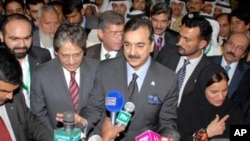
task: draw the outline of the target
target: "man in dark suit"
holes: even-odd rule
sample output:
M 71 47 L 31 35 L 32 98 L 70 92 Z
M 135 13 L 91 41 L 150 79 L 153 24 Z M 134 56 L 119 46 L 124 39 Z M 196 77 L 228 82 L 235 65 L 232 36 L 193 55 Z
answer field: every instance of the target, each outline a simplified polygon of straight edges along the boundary
M 22 86 L 23 94 L 24 94 L 27 106 L 30 107 L 30 84 L 32 84 L 31 79 L 33 75 L 33 71 L 41 64 L 50 60 L 51 59 L 49 51 L 45 49 L 43 49 L 39 47 L 32 46 L 32 27 L 30 22 L 28 18 L 23 15 L 19 14 L 11 14 L 6 17 L 2 24 L 3 41 L 5 45 L 5 47 L 9 49 L 15 56 L 19 62 L 22 68 L 23 72 L 23 82 L 21 86 Z
M 164 2 L 160 2 L 158 3 L 157 3 L 153 6 L 151 11 L 150 14 L 150 20 L 152 24 L 154 31 L 154 36 L 155 46 L 154 50 L 152 54 L 153 57 L 156 58 L 163 48 L 176 48 L 176 44 L 178 40 L 178 33 L 170 29 L 167 28 L 169 27 L 171 20 L 171 10 Z
M 224 54 L 221 56 L 213 56 L 209 57 L 211 60 L 217 64 L 221 65 L 222 67 L 226 69 L 227 72 L 229 77 L 229 81 L 228 98 L 231 99 L 233 94 L 236 90 L 238 88 L 239 84 L 245 73 L 250 67 L 250 66 L 245 63 L 242 59 L 243 58 L 247 55 L 249 43 L 249 40 L 246 34 L 244 33 L 232 33 L 229 37 L 229 38 L 226 42 L 223 47 L 224 49 Z
M 120 14 L 111 10 L 110 11 L 106 11 L 101 14 L 98 20 L 98 35 L 102 42 L 101 44 L 98 44 L 91 46 L 87 49 L 86 56 L 88 56 L 95 59 L 99 60 L 103 61 L 102 60 L 114 58 L 122 55 L 121 49 L 123 44 L 122 42 L 123 36 L 123 30 L 125 22 L 123 16 Z
M 87 106 L 89 94 L 94 84 L 94 79 L 97 68 L 99 64 L 99 61 L 88 57 L 84 57 L 84 53 L 86 50 L 86 41 L 87 37 L 84 29 L 77 25 L 62 24 L 55 33 L 54 44 L 55 53 L 57 54 L 57 58 L 43 65 L 35 71 L 31 88 L 31 111 L 39 117 L 49 128 L 55 129 L 62 126 L 62 123 L 58 123 L 55 119 L 57 113 L 62 113 L 66 111 L 75 111 L 76 114 L 80 113 L 81 108 Z M 71 80 L 71 72 L 75 72 L 75 79 L 79 89 L 75 97 L 77 98 L 71 98 Z
M 27 107 L 22 93 L 18 87 L 22 82 L 22 70 L 19 63 L 16 59 L 14 55 L 9 52 L 6 48 L 0 48 L 0 106 L 0 118 L 2 122 L 7 128 L 7 132 L 3 133 L 5 128 L 1 126 L 0 135 L 1 133 L 0 140 L 3 141 L 11 141 L 9 140 L 26 141 L 30 140 L 39 141 L 53 141 L 53 132 L 50 130 L 34 115 L 31 112 Z M 6 135 L 4 139 L 4 135 Z
M 152 26 L 149 20 L 144 18 L 140 19 L 135 18 L 127 22 L 124 28 L 124 56 L 119 57 L 101 62 L 100 66 L 97 72 L 93 89 L 90 95 L 88 106 L 82 109 L 80 115 L 88 122 L 84 124 L 89 130 L 99 121 L 101 116 L 102 116 L 101 120 L 95 128 L 94 130 L 98 132 L 101 128 L 102 123 L 106 116 L 105 103 L 105 96 L 112 90 L 119 90 L 124 96 L 126 101 L 132 101 L 135 105 L 135 109 L 131 120 L 125 132 L 121 133 L 117 140 L 123 140 L 130 141 L 135 140 L 135 137 L 149 129 L 154 131 L 164 136 L 168 136 L 168 131 L 176 131 L 176 121 L 177 119 L 176 114 L 178 91 L 176 74 L 171 70 L 156 62 L 150 55 L 154 48 L 153 33 Z M 130 93 L 129 89 L 129 85 L 134 75 L 138 76 L 135 83 L 134 93 Z
M 179 40 L 177 44 L 177 48 L 163 48 L 163 49 L 158 56 L 157 59 L 159 62 L 168 67 L 174 71 L 178 74 L 184 67 L 186 71 L 184 77 L 182 74 L 182 86 L 179 81 L 179 93 L 178 106 L 181 101 L 181 99 L 185 97 L 194 87 L 195 81 L 201 69 L 208 64 L 212 63 L 208 58 L 203 52 L 203 50 L 209 43 L 211 36 L 212 32 L 212 28 L 209 23 L 204 17 L 191 13 L 183 16 L 182 26 L 180 31 L 180 35 Z M 185 68 L 184 66 L 184 62 L 189 62 Z M 181 80 L 181 73 L 180 75 L 179 74 Z

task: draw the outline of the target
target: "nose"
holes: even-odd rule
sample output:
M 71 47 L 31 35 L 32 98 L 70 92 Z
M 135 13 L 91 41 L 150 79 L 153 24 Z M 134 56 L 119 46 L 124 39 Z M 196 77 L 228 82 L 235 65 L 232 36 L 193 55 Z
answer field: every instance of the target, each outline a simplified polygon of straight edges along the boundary
M 223 93 L 219 93 L 218 98 L 219 100 L 223 100 L 224 98 L 224 94 Z
M 26 46 L 25 45 L 25 39 L 20 39 L 19 45 L 22 47 Z
M 13 92 L 9 93 L 6 95 L 7 100 L 8 99 L 9 100 L 13 99 Z

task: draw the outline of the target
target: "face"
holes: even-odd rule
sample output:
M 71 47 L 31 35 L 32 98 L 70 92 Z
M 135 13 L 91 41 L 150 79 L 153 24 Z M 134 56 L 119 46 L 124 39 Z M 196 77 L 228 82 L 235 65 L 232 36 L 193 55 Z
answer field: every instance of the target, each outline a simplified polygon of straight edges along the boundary
M 84 9 L 84 15 L 86 16 L 90 16 L 95 14 L 96 12 L 96 10 L 94 6 L 89 5 L 89 6 L 86 7 L 86 9 Z
M 97 4 L 98 8 L 102 8 L 101 7 L 103 3 L 103 0 L 95 0 L 96 4 Z
M 56 31 L 59 26 L 59 20 L 58 16 L 56 12 L 46 11 L 44 11 L 42 15 L 42 17 L 43 18 L 39 19 L 38 25 L 39 29 L 41 29 L 44 33 L 46 35 L 50 37 L 54 37 L 54 35 Z
M 103 31 L 100 29 L 98 29 L 98 35 L 102 41 L 102 42 L 104 46 L 107 51 L 116 51 L 120 50 L 123 44 L 123 40 L 122 42 L 123 36 L 123 31 L 124 25 L 114 25 L 111 24 L 107 25 L 105 30 Z
M 182 11 L 184 7 L 184 3 L 180 2 L 176 2 L 175 1 L 171 2 L 172 15 L 179 16 L 182 14 Z
M 82 49 L 78 46 L 74 44 L 73 44 L 69 41 L 65 41 L 64 45 L 59 48 L 58 52 L 56 52 L 56 54 L 60 62 L 65 69 L 69 71 L 76 71 L 79 67 L 81 64 L 83 59 L 83 55 L 84 53 Z
M 81 14 L 81 12 L 77 11 L 77 10 L 76 8 L 73 12 L 67 15 L 65 15 L 66 20 L 70 23 L 73 24 L 80 25 L 82 22 L 83 18 Z
M 62 11 L 62 6 L 57 5 L 53 5 L 54 9 L 56 10 L 58 14 L 60 24 L 64 19 L 65 19 L 63 14 Z
M 180 31 L 180 35 L 179 40 L 177 44 L 178 48 L 178 53 L 183 56 L 187 56 L 187 57 L 189 60 L 195 58 L 196 58 L 202 54 L 202 50 L 207 44 L 207 42 L 203 40 L 201 40 L 199 36 L 200 30 L 198 27 L 191 28 L 187 27 L 184 25 L 183 24 Z
M 146 0 L 134 0 L 133 4 L 133 8 L 136 10 L 139 10 L 144 11 L 146 6 Z
M 206 88 L 205 91 L 205 95 L 210 104 L 216 107 L 222 106 L 222 105 L 224 101 L 227 97 L 228 89 L 228 82 L 224 79 L 219 82 L 215 83 L 214 83 Z
M 21 59 L 25 57 L 27 53 L 27 52 L 31 46 L 32 38 L 32 29 L 31 25 L 27 21 L 21 20 L 11 20 L 6 26 L 6 33 L 7 34 L 3 35 L 3 39 L 6 45 L 16 57 L 16 58 Z
M 235 33 L 234 35 L 233 33 L 225 44 L 224 47 L 224 55 L 225 59 L 227 62 L 229 64 L 233 62 L 237 62 L 238 61 L 246 55 L 246 50 L 249 44 L 249 41 L 246 35 L 241 33 Z
M 126 12 L 127 8 L 125 3 L 121 2 L 114 2 L 113 1 L 112 6 L 113 11 L 115 11 L 123 15 L 124 16 Z
M 189 12 L 200 12 L 204 6 L 203 2 L 201 1 L 203 0 L 189 0 L 188 3 L 188 8 Z
M 0 80 L 0 105 L 2 105 L 6 102 L 5 101 L 13 99 L 13 91 L 18 88 L 19 85 L 14 85 Z
M 150 54 L 153 50 L 154 46 L 154 42 L 149 40 L 149 32 L 147 28 L 145 27 L 141 27 L 134 31 L 128 31 L 124 36 L 124 55 L 130 66 L 134 68 L 134 70 L 138 70 L 143 65 L 144 65 L 150 55 Z
M 35 5 L 31 4 L 29 6 L 30 9 L 28 11 L 29 14 L 34 21 L 36 21 L 38 16 L 38 11 L 43 5 L 43 3 L 39 3 Z
M 205 13 L 210 14 L 212 11 L 213 5 L 210 3 L 206 3 L 205 2 L 204 7 L 202 11 Z
M 214 17 L 215 17 L 221 13 L 222 13 L 222 8 L 220 7 L 215 7 L 214 12 Z
M 158 14 L 152 15 L 150 19 L 154 30 L 154 33 L 160 36 L 165 32 L 168 27 L 170 22 L 169 17 L 169 15 L 164 13 L 160 13 L 162 14 Z
M 234 33 L 238 32 L 243 33 L 247 33 L 249 29 L 249 25 L 250 26 L 248 23 L 247 26 L 244 22 L 244 21 L 241 20 L 234 16 L 231 18 L 230 24 L 231 32 Z
M 228 20 L 228 16 L 224 15 L 226 16 L 222 16 L 218 18 L 217 19 L 217 20 L 220 26 L 219 36 L 224 37 L 228 37 L 230 34 L 230 24 Z
M 12 2 L 10 2 L 6 7 L 6 12 L 5 10 L 7 16 L 8 15 L 15 13 L 22 14 L 24 14 L 24 10 L 20 4 L 14 1 Z

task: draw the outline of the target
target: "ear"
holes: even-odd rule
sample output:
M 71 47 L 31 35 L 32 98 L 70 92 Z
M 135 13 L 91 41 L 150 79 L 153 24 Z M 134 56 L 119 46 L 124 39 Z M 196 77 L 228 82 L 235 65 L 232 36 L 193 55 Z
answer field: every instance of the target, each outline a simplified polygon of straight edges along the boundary
M 155 43 L 154 39 L 151 43 L 150 48 L 151 46 L 150 52 L 152 53 L 154 50 Z
M 205 40 L 201 40 L 199 44 L 199 48 L 201 49 L 205 49 L 205 48 L 209 43 Z
M 41 28 L 41 20 L 40 19 L 36 19 L 36 23 L 39 28 L 40 30 Z
M 98 35 L 98 37 L 102 40 L 104 36 L 104 31 L 102 29 L 98 29 L 97 31 Z
M 3 37 L 3 35 L 1 31 L 0 32 L 0 42 L 4 43 L 2 42 L 4 42 Z

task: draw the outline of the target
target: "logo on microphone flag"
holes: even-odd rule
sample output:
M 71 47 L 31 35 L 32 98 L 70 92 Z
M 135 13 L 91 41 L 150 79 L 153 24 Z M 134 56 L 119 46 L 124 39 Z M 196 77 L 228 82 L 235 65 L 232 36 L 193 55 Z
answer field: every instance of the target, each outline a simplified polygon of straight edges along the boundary
M 135 138 L 136 140 L 137 141 L 161 141 L 161 136 L 158 134 L 150 130 L 147 130 L 147 131 L 139 135 Z
M 121 110 L 118 115 L 116 120 L 117 122 L 122 124 L 126 126 L 129 122 L 131 117 L 131 114 L 122 110 Z

